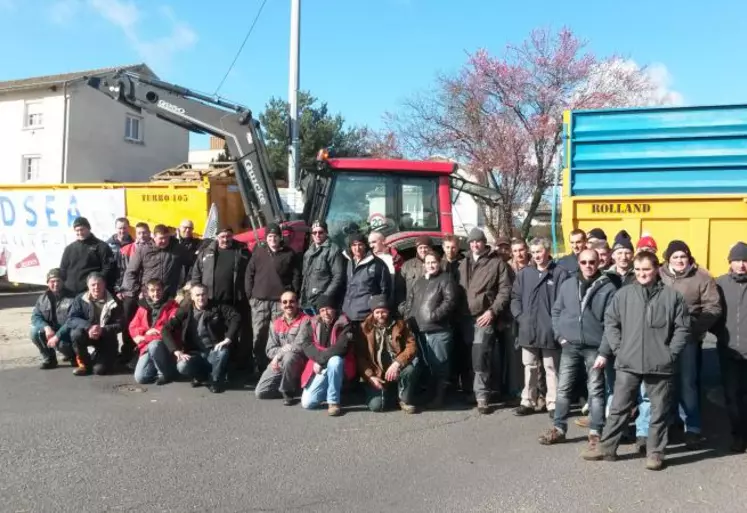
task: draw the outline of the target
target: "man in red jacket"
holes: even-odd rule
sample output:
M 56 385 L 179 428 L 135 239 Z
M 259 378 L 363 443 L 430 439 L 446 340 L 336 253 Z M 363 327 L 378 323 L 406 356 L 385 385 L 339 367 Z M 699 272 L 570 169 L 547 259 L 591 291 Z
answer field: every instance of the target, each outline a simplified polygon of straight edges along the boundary
M 158 385 L 163 385 L 169 383 L 175 372 L 175 360 L 163 342 L 161 332 L 165 323 L 174 316 L 179 306 L 177 302 L 164 296 L 164 290 L 163 283 L 157 279 L 152 279 L 146 283 L 146 297 L 141 301 L 138 309 L 129 325 L 129 334 L 137 345 L 139 357 L 134 373 L 134 378 L 138 383 L 145 384 L 154 382 Z

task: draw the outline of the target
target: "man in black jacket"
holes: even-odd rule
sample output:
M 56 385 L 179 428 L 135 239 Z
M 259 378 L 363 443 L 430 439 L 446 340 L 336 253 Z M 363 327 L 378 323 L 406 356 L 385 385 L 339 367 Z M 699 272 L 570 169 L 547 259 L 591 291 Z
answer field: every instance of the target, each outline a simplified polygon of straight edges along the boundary
M 535 413 L 538 399 L 538 383 L 541 365 L 545 369 L 547 386 L 546 404 L 550 418 L 554 418 L 557 383 L 557 373 L 560 357 L 560 349 L 553 332 L 551 311 L 560 286 L 568 276 L 568 271 L 553 262 L 550 253 L 550 242 L 543 238 L 534 238 L 529 245 L 534 265 L 525 267 L 516 275 L 511 294 L 511 311 L 518 325 L 518 344 L 522 349 L 522 359 L 525 377 L 520 406 L 514 410 L 514 414 L 520 416 Z
M 250 253 L 245 245 L 234 240 L 232 227 L 221 227 L 218 232 L 215 240 L 210 243 L 200 254 L 192 268 L 191 283 L 195 284 L 202 283 L 207 287 L 209 299 L 219 304 L 234 307 L 241 317 L 241 333 L 238 341 L 231 349 L 231 356 L 232 364 L 238 369 L 242 370 L 251 365 L 250 334 L 251 321 L 248 303 L 244 288 L 246 268 L 250 259 Z
M 291 290 L 298 293 L 301 285 L 301 272 L 299 259 L 294 251 L 283 244 L 281 227 L 276 224 L 269 224 L 266 228 L 266 243 L 256 246 L 246 270 L 245 289 L 251 309 L 254 364 L 258 373 L 262 373 L 267 366 L 266 345 L 268 338 L 270 325 L 273 318 L 281 314 L 279 299 L 284 291 Z
M 31 339 L 35 346 L 39 349 L 42 359 L 41 369 L 51 369 L 56 368 L 58 364 L 55 349 L 61 353 L 66 360 L 72 361 L 74 356 L 69 335 L 61 329 L 67 319 L 73 300 L 73 296 L 63 288 L 59 269 L 51 269 L 47 274 L 47 282 L 48 288 L 37 300 L 31 315 Z
M 539 438 L 540 444 L 549 445 L 565 441 L 568 427 L 567 419 L 569 415 L 572 397 L 579 375 L 580 368 L 586 368 L 589 407 L 591 415 L 589 437 L 589 447 L 595 447 L 599 440 L 605 417 L 605 382 L 603 370 L 593 368 L 602 338 L 604 327 L 604 314 L 617 289 L 607 276 L 599 271 L 600 259 L 598 253 L 591 248 L 581 252 L 578 259 L 580 272 L 562 283 L 552 309 L 552 322 L 554 334 L 562 349 L 559 371 L 559 378 L 553 427 Z
M 115 220 L 115 233 L 106 241 L 112 252 L 116 265 L 117 274 L 116 275 L 116 280 L 113 287 L 113 293 L 119 294 L 127 264 L 127 259 L 121 250 L 124 247 L 134 242 L 129 232 L 130 225 L 127 217 L 120 217 Z
M 123 329 L 123 312 L 120 304 L 116 299 L 106 288 L 104 277 L 99 273 L 93 272 L 87 278 L 87 292 L 79 295 L 72 304 L 68 318 L 63 328 L 63 332 L 69 332 L 76 356 L 77 367 L 74 371 L 75 376 L 84 376 L 93 373 L 99 375 L 107 374 L 112 370 L 117 354 L 118 340 L 117 336 Z M 94 347 L 93 359 L 89 353 L 88 347 Z
M 240 327 L 240 316 L 232 307 L 218 304 L 209 300 L 207 286 L 198 283 L 191 288 L 191 302 L 182 306 L 173 318 L 168 321 L 162 332 L 163 341 L 177 359 L 177 372 L 192 379 L 192 386 L 197 387 L 207 383 L 209 390 L 213 393 L 220 393 L 224 391 L 230 345 L 237 340 Z
M 68 245 L 63 252 L 59 269 L 64 288 L 74 294 L 80 294 L 87 290 L 86 278 L 93 272 L 100 273 L 104 278 L 107 288 L 113 291 L 116 280 L 116 264 L 113 253 L 107 244 L 94 236 L 91 232 L 90 222 L 84 217 L 79 217 L 72 221 L 77 240 Z
M 180 225 L 177 232 L 177 238 L 179 245 L 183 247 L 188 255 L 189 259 L 189 266 L 187 270 L 187 276 L 191 276 L 191 270 L 196 260 L 201 247 L 202 247 L 202 240 L 194 237 L 194 223 L 190 220 L 186 219 L 181 221 Z
M 354 233 L 348 237 L 348 252 L 344 255 L 347 259 L 346 280 L 346 287 L 342 309 L 343 313 L 354 323 L 354 331 L 364 319 L 371 313 L 370 296 L 381 295 L 391 299 L 392 279 L 386 264 L 369 250 L 366 243 L 366 239 L 362 234 Z
M 647 452 L 646 469 L 659 471 L 664 465 L 663 455 L 667 442 L 667 433 L 671 412 L 673 380 L 678 358 L 691 336 L 688 312 L 682 294 L 672 288 L 664 286 L 659 279 L 658 260 L 654 254 L 644 251 L 636 255 L 634 262 L 637 283 L 621 288 L 613 299 L 605 315 L 604 338 L 594 367 L 601 369 L 607 364 L 608 357 L 614 353 L 616 373 L 615 391 L 606 425 L 599 444 L 583 452 L 582 457 L 588 460 L 614 460 L 621 438 L 629 423 L 633 407 L 637 404 L 641 383 L 645 383 L 651 409 Z
M 315 302 L 322 295 L 341 301 L 345 278 L 344 269 L 344 260 L 339 247 L 329 240 L 326 221 L 315 221 L 311 228 L 311 243 L 303 257 L 303 278 L 300 296 L 301 306 L 306 312 L 312 315 L 316 315 Z
M 557 265 L 563 268 L 570 273 L 574 273 L 579 270 L 578 261 L 577 261 L 579 253 L 584 249 L 586 249 L 587 241 L 586 233 L 580 229 L 573 229 L 569 235 L 569 244 L 572 251 L 568 254 L 557 261 Z

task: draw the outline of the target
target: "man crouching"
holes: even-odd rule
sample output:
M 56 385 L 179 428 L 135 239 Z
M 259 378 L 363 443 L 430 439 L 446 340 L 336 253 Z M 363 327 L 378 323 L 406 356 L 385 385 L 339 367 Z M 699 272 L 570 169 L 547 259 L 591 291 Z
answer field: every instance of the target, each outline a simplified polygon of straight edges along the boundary
M 192 379 L 192 386 L 197 387 L 207 384 L 211 393 L 219 393 L 224 392 L 229 352 L 229 347 L 238 337 L 240 326 L 240 316 L 232 307 L 211 302 L 208 298 L 207 286 L 196 284 L 191 287 L 191 301 L 182 305 L 174 317 L 167 322 L 162 331 L 163 341 L 176 358 L 178 373 Z
M 60 275 L 59 269 L 51 269 L 47 275 L 47 282 L 48 288 L 37 300 L 31 315 L 31 340 L 38 349 L 42 358 L 41 369 L 52 369 L 57 367 L 58 363 L 55 349 L 61 353 L 66 361 L 72 361 L 74 356 L 68 330 L 61 329 L 66 322 L 74 296 L 64 289 Z
M 356 352 L 359 373 L 366 380 L 367 405 L 370 411 L 381 412 L 393 405 L 394 401 L 398 398 L 400 408 L 406 413 L 417 413 L 412 401 L 418 380 L 418 366 L 413 364 L 418 351 L 415 339 L 404 320 L 394 320 L 390 315 L 390 310 L 386 295 L 371 296 L 370 303 L 372 313 L 368 315 L 361 325 L 363 337 L 359 337 Z
M 118 333 L 122 330 L 123 318 L 123 312 L 121 304 L 107 291 L 104 276 L 96 271 L 88 275 L 86 282 L 88 290 L 76 297 L 71 307 L 69 316 L 66 322 L 66 330 L 69 331 L 76 357 L 77 368 L 72 372 L 77 376 L 84 376 L 93 373 L 99 375 L 108 374 L 113 368 L 118 351 Z M 89 346 L 94 348 L 93 356 L 89 354 Z

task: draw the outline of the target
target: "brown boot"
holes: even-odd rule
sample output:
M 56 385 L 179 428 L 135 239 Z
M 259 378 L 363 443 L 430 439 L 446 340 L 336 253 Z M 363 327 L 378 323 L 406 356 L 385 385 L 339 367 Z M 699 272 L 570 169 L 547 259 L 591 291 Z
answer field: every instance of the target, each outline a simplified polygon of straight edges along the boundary
M 339 405 L 337 404 L 329 404 L 328 407 L 328 416 L 335 417 L 340 416 L 341 414 L 341 409 Z
M 408 414 L 412 414 L 417 413 L 417 407 L 413 405 L 400 401 L 399 404 L 400 408 L 404 413 Z
M 589 417 L 581 417 L 574 420 L 575 425 L 582 428 L 587 429 L 588 429 L 590 425 L 590 421 Z
M 553 427 L 546 432 L 541 435 L 538 440 L 541 445 L 551 445 L 566 442 L 566 435 L 557 428 Z
M 617 455 L 614 453 L 610 453 L 604 452 L 601 447 L 598 443 L 593 447 L 587 446 L 587 448 L 581 453 L 581 457 L 585 460 L 590 461 L 598 461 L 602 460 L 609 461 L 614 461 L 617 459 Z

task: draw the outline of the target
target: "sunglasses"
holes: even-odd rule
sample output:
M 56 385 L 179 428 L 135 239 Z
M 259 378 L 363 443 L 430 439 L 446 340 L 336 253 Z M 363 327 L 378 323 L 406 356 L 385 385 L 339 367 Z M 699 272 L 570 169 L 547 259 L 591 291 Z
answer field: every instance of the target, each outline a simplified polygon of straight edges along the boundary
M 593 265 L 597 263 L 597 261 L 595 260 L 590 261 L 586 260 L 583 260 L 579 261 L 580 266 L 581 265 Z
M 281 304 L 285 305 L 289 305 L 294 304 L 298 301 L 294 300 L 283 300 L 282 299 Z

